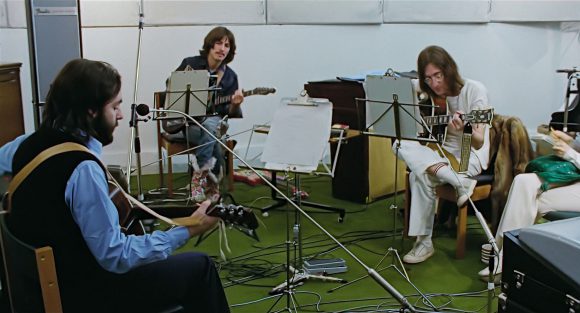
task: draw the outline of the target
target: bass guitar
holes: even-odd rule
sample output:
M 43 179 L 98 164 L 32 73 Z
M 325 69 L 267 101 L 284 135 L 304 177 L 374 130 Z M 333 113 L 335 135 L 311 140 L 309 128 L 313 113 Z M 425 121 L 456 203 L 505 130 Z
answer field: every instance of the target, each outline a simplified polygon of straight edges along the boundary
M 174 134 L 178 133 L 183 130 L 185 124 L 181 118 L 173 120 L 164 120 L 162 124 L 163 130 L 170 134 Z M 265 95 L 272 94 L 276 92 L 276 88 L 266 87 L 257 87 L 257 88 L 242 91 L 243 96 L 245 97 L 257 95 Z M 212 103 L 214 104 L 209 107 L 213 107 L 229 103 L 233 95 L 228 95 L 226 96 L 216 96 Z
M 108 181 L 109 185 L 109 195 L 116 207 L 122 232 L 126 234 L 142 235 L 146 232 L 140 220 L 153 217 L 157 218 L 171 225 L 192 226 L 199 224 L 201 221 L 190 216 L 170 219 L 162 215 L 147 207 L 126 193 L 111 176 Z M 254 213 L 251 209 L 238 205 L 231 204 L 227 205 L 219 203 L 207 209 L 206 214 L 209 216 L 218 217 L 227 224 L 231 224 L 239 228 L 252 231 L 258 228 L 258 222 Z M 188 215 L 192 212 L 188 210 Z

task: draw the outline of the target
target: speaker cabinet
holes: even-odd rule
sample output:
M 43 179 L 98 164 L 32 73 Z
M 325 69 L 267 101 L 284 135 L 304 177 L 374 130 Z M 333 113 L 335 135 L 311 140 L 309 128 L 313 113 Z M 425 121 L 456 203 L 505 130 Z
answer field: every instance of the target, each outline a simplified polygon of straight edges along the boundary
M 41 115 L 41 108 L 44 103 L 51 84 L 53 80 L 63 66 L 70 60 L 82 57 L 82 52 L 80 22 L 80 13 L 79 0 L 26 0 L 26 7 L 31 69 L 31 77 L 33 97 L 35 128 L 39 127 Z

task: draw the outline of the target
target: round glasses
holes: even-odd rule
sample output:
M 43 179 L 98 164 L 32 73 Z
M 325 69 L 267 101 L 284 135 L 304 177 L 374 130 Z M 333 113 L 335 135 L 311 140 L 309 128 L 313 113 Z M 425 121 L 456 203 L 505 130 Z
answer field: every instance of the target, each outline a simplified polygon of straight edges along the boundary
M 426 76 L 426 77 L 424 80 L 425 83 L 429 85 L 433 83 L 435 81 L 439 82 L 438 83 L 442 81 L 444 77 L 444 75 L 442 72 L 438 72 L 430 76 Z

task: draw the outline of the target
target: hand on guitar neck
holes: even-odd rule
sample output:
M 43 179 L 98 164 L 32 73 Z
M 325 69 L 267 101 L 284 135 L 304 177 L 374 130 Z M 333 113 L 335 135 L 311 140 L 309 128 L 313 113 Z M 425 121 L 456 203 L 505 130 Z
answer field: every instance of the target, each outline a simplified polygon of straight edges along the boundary
M 200 202 L 198 209 L 194 211 L 190 217 L 196 219 L 198 219 L 200 223 L 197 225 L 191 226 L 187 226 L 190 237 L 193 237 L 203 233 L 213 228 L 220 219 L 217 217 L 211 216 L 207 214 L 208 209 L 211 205 L 211 200 L 207 200 L 201 203 Z
M 258 228 L 258 221 L 251 209 L 242 206 L 230 204 L 229 206 L 221 203 L 213 205 L 207 200 L 199 204 L 199 208 L 189 217 L 199 220 L 199 224 L 192 226 L 188 226 L 188 229 L 190 236 L 195 236 L 203 233 L 211 229 L 221 219 L 226 223 L 235 225 L 238 227 L 250 230 L 254 230 Z

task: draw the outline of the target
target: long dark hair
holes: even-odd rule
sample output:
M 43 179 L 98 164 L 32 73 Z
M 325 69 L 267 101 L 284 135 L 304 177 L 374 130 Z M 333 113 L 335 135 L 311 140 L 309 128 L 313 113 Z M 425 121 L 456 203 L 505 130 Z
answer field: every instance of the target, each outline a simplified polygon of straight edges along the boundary
M 105 62 L 82 59 L 76 59 L 67 63 L 58 74 L 52 83 L 47 96 L 41 127 L 51 128 L 65 131 L 86 143 L 89 135 L 97 138 L 98 134 L 94 127 L 92 112 L 100 112 L 105 105 L 118 94 L 121 88 L 121 77 L 117 70 L 109 64 Z
M 227 37 L 230 45 L 230 49 L 228 54 L 225 58 L 222 64 L 227 64 L 233 61 L 236 49 L 235 37 L 231 31 L 225 27 L 219 26 L 213 29 L 206 35 L 202 49 L 199 52 L 202 57 L 207 58 L 210 50 L 212 49 L 216 42 L 220 41 L 222 38 Z
M 464 84 L 464 82 L 459 73 L 456 63 L 446 50 L 441 47 L 432 45 L 422 50 L 418 57 L 417 64 L 417 68 L 419 76 L 420 89 L 426 92 L 432 97 L 436 96 L 425 80 L 425 69 L 429 63 L 441 69 L 448 87 L 451 95 L 457 95 Z

